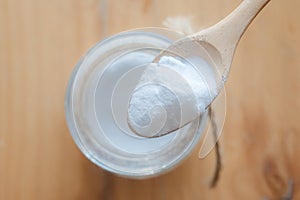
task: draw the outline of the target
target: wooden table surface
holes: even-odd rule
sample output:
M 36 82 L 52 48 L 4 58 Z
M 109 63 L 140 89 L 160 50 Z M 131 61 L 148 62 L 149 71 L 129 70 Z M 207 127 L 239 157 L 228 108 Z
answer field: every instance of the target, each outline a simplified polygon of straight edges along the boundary
M 230 12 L 239 4 L 238 0 L 52 0 L 0 0 L 0 200 L 29 199 L 79 199 L 144 200 L 239 199 L 283 199 L 290 188 L 293 199 L 300 199 L 300 68 L 300 0 L 273 0 L 257 18 L 242 39 L 236 53 L 227 87 L 227 118 L 220 144 L 222 159 L 222 169 L 219 182 L 215 188 L 208 188 L 216 161 L 213 153 L 203 160 L 197 158 L 198 147 L 183 164 L 169 173 L 160 177 L 147 180 L 130 180 L 117 177 L 98 168 L 89 162 L 76 147 L 68 131 L 64 114 L 64 98 L 66 85 L 73 67 L 84 52 L 95 43 L 105 37 L 127 29 L 149 26 L 161 26 L 164 17 L 178 15 L 194 15 L 194 25 L 199 28 L 213 24 Z

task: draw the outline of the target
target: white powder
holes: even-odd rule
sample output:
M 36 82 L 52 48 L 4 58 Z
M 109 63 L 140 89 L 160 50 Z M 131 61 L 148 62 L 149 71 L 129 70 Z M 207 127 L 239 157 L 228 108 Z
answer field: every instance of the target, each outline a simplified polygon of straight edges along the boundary
M 163 56 L 158 63 L 149 64 L 142 76 L 131 98 L 128 110 L 128 122 L 131 129 L 139 135 L 147 137 L 154 137 L 166 134 L 179 128 L 201 115 L 205 109 L 211 102 L 216 93 L 216 86 L 213 77 L 214 72 L 213 71 L 209 64 L 199 57 L 194 57 L 188 58 L 188 61 L 174 56 Z

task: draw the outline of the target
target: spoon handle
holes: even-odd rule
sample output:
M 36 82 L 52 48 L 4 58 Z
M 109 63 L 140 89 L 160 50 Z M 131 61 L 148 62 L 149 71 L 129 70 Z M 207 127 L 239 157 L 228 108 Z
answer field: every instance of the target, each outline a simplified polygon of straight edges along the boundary
M 214 46 L 219 50 L 221 54 L 230 54 L 221 56 L 226 59 L 226 55 L 232 57 L 236 46 L 244 32 L 255 17 L 264 7 L 270 0 L 244 0 L 234 11 L 222 20 L 216 24 L 209 28 L 194 34 L 190 36 L 202 41 L 204 40 L 208 42 Z

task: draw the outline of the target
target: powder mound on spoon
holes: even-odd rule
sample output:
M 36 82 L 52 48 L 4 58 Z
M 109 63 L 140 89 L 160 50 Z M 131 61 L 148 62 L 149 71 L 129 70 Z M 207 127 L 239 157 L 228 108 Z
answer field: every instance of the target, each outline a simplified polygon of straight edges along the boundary
M 216 88 L 215 81 L 213 80 L 213 76 L 207 76 L 207 74 L 212 74 L 214 73 L 208 63 L 204 60 L 198 57 L 186 59 L 173 55 L 161 57 L 159 63 L 152 63 L 147 66 L 138 84 L 131 97 L 128 109 L 128 123 L 130 128 L 138 135 L 145 137 L 158 137 L 171 132 L 189 123 L 191 119 L 195 119 L 201 115 L 205 110 L 206 106 L 210 104 L 214 95 Z M 197 67 L 194 66 L 196 63 Z

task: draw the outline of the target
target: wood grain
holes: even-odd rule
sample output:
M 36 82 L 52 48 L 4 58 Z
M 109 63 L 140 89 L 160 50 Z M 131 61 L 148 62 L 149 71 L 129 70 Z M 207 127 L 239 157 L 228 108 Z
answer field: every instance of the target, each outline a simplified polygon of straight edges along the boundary
M 64 117 L 64 95 L 67 82 L 74 65 L 85 51 L 100 39 L 123 30 L 147 26 L 161 26 L 162 19 L 171 15 L 193 15 L 196 28 L 206 27 L 223 17 L 238 5 L 238 0 L 175 0 L 63 0 L 0 0 L 0 166 L 0 200 L 23 199 L 101 199 L 105 200 L 166 199 L 179 200 L 202 199 L 281 199 L 288 190 L 289 180 L 293 181 L 293 199 L 300 199 L 300 163 L 299 159 L 300 147 L 300 125 L 299 121 L 300 105 L 300 46 L 299 1 L 272 1 L 252 25 L 241 41 L 236 54 L 227 86 L 227 118 L 223 135 L 220 142 L 223 165 L 219 182 L 216 188 L 210 190 L 208 184 L 212 175 L 215 160 L 213 153 L 203 160 L 197 160 L 198 147 L 184 163 L 170 173 L 154 179 L 138 181 L 120 178 L 103 171 L 89 162 L 76 147 L 68 131 Z

